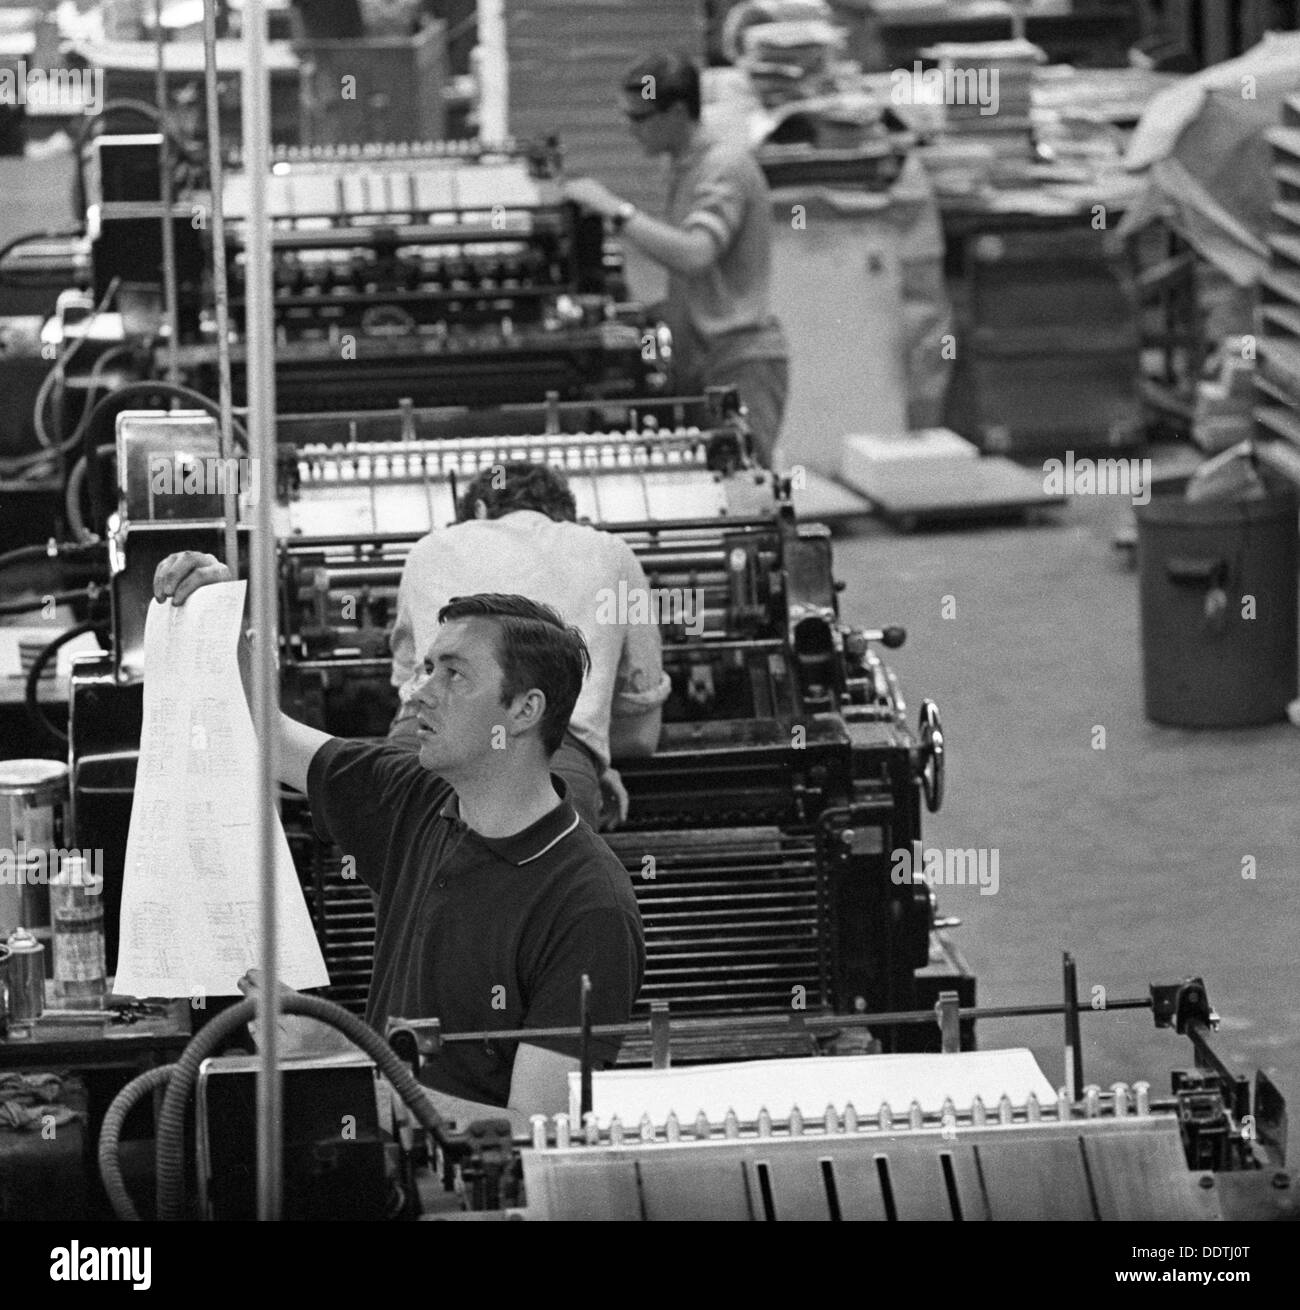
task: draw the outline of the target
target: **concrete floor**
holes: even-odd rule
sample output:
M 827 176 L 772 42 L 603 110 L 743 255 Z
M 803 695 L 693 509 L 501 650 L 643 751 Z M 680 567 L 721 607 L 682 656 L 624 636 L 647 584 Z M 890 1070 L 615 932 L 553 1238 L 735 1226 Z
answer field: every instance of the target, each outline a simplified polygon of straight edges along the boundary
M 1144 719 L 1137 578 L 1111 544 L 1115 532 L 1133 520 L 1126 498 L 1080 497 L 1041 525 L 976 526 L 902 535 L 870 522 L 840 536 L 834 552 L 844 618 L 867 627 L 899 622 L 909 630 L 906 646 L 890 655 L 913 718 L 923 695 L 937 700 L 949 744 L 947 799 L 924 833 L 927 846 L 997 848 L 1000 879 L 996 896 L 968 886 L 940 889 L 940 909 L 964 920 L 954 936 L 979 979 L 979 999 L 993 1005 L 1061 999 L 1061 951 L 1075 954 L 1082 998 L 1101 985 L 1111 997 L 1145 995 L 1147 986 L 1201 974 L 1221 1021 L 1218 1050 L 1239 1073 L 1264 1069 L 1300 1111 L 1300 731 L 1286 723 L 1243 731 L 1192 731 L 1157 726 Z M 1189 1064 L 1190 1044 L 1139 1011 L 1083 1016 L 1085 1079 L 1103 1084 L 1144 1078 L 1166 1093 L 1169 1069 Z M 1030 1045 L 1052 1082 L 1062 1081 L 1062 1025 L 1058 1019 L 1019 1019 L 985 1024 L 981 1046 Z M 1258 861 L 1255 881 L 1241 878 L 1245 854 Z M 1093 750 L 1093 725 L 1106 727 L 1106 749 Z M 943 597 L 955 598 L 955 618 L 942 618 Z

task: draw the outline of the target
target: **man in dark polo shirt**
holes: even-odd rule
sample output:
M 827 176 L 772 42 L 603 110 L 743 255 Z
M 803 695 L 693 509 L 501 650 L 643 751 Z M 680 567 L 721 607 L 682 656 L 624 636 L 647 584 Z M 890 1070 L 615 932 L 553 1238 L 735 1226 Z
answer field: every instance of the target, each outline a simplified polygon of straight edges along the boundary
M 460 597 L 440 611 L 440 626 L 423 659 L 423 677 L 409 691 L 418 705 L 419 748 L 335 738 L 280 715 L 279 781 L 307 793 L 317 831 L 338 844 L 378 899 L 375 962 L 366 1019 L 381 1032 L 388 1017 L 439 1017 L 444 1033 L 577 1026 L 581 975 L 591 977 L 593 1023 L 625 1022 L 644 975 L 645 955 L 641 921 L 626 870 L 601 839 L 577 815 L 548 764 L 563 734 L 589 664 L 583 636 L 547 607 L 515 595 Z M 448 1043 L 423 1074 L 437 1110 L 455 1123 L 507 1113 L 516 1132 L 527 1133 L 529 1115 L 568 1109 L 568 1073 L 578 1067 L 576 1040 L 540 1038 L 535 1042 Z M 165 558 L 155 574 L 155 598 L 181 604 L 198 586 L 229 580 L 229 571 L 212 556 L 189 552 Z M 290 1048 L 322 1049 L 328 1029 L 287 1015 Z M 602 1042 L 595 1054 L 610 1061 L 618 1043 Z

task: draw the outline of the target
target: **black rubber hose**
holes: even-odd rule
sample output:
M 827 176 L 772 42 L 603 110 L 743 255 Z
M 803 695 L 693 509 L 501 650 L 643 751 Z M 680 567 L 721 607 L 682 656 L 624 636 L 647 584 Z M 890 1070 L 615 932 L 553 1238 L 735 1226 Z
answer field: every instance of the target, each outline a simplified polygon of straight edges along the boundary
M 181 1219 L 184 1200 L 184 1131 L 188 1099 L 201 1062 L 214 1052 L 226 1038 L 257 1015 L 256 1001 L 246 998 L 211 1020 L 192 1040 L 174 1066 L 157 1125 L 156 1163 L 157 1181 L 157 1217 L 161 1220 Z M 442 1120 L 409 1068 L 374 1030 L 348 1011 L 323 998 L 296 993 L 281 997 L 281 1012 L 315 1018 L 339 1030 L 366 1053 L 389 1080 L 422 1126 L 444 1145 L 450 1140 Z
M 106 543 L 100 541 L 92 542 L 75 541 L 56 543 L 55 553 L 51 554 L 48 544 L 23 546 L 0 554 L 0 570 L 26 562 L 44 560 L 53 563 L 69 555 L 106 550 Z
M 35 560 L 52 558 L 46 544 L 19 547 L 4 553 L 0 554 L 0 570 L 24 562 Z
M 143 1095 L 169 1082 L 176 1065 L 166 1065 L 149 1069 L 130 1081 L 114 1098 L 102 1122 L 98 1147 L 98 1162 L 101 1179 L 114 1213 L 119 1220 L 139 1221 L 140 1216 L 123 1180 L 119 1156 L 120 1135 L 130 1112 Z
M 93 540 L 96 535 L 87 528 L 81 511 L 83 490 L 86 478 L 87 464 L 84 454 L 76 462 L 69 471 L 64 493 L 64 508 L 69 529 L 77 538 L 85 541 L 89 544 L 102 544 Z M 115 444 L 105 443 L 96 448 L 99 455 L 112 454 L 116 452 Z
M 39 731 L 61 748 L 68 748 L 70 738 L 41 709 L 38 694 L 39 681 L 44 668 L 62 646 L 85 632 L 97 632 L 102 645 L 108 644 L 102 621 L 88 620 L 77 624 L 63 632 L 46 646 L 36 657 L 26 679 L 24 702 L 29 718 Z
M 51 601 L 58 605 L 81 599 L 94 599 L 98 594 L 98 588 L 92 591 L 90 587 L 54 593 L 35 599 L 0 603 L 0 615 L 14 615 L 27 613 L 41 608 Z
M 202 409 L 220 422 L 220 408 L 213 400 L 193 389 L 159 380 L 130 383 L 109 392 L 98 401 L 88 417 L 83 420 L 82 445 L 91 505 L 91 530 L 104 526 L 108 517 L 100 498 L 97 428 L 105 412 L 136 396 L 165 394 Z M 247 452 L 247 439 L 242 426 L 232 419 L 232 435 L 243 450 Z

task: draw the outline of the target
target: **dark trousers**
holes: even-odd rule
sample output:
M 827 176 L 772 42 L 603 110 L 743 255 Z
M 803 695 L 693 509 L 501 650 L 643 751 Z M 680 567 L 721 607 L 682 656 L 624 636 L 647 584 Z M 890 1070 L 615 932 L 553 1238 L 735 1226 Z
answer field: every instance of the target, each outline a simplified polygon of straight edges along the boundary
M 748 412 L 748 422 L 753 434 L 756 460 L 764 467 L 771 467 L 773 453 L 779 437 L 788 393 L 789 367 L 785 359 L 751 359 L 708 370 L 703 378 L 704 386 L 735 386 Z

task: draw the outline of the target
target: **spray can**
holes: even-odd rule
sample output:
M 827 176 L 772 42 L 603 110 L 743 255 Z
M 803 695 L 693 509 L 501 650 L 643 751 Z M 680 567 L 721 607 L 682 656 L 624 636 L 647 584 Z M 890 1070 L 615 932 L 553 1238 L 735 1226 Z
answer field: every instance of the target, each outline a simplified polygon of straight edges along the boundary
M 9 1013 L 12 1025 L 27 1027 L 40 1018 L 44 1010 L 44 947 L 24 927 L 17 927 L 8 939 L 7 944 L 10 953 L 9 972 Z
M 101 893 L 103 879 L 89 872 L 84 856 L 72 855 L 64 858 L 61 868 L 50 885 L 56 1003 L 67 1008 L 102 1008 L 106 991 L 104 917 Z

